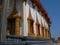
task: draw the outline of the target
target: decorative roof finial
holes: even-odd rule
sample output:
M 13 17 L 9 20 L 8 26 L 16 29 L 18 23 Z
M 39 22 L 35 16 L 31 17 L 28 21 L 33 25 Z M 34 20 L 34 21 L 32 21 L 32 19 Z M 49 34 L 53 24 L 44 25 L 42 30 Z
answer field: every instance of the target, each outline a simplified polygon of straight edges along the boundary
M 14 16 L 14 14 L 15 16 L 18 12 L 16 8 L 16 0 L 14 0 L 14 5 L 12 13 L 10 14 L 8 18 L 13 18 Z
M 16 9 L 16 0 L 14 2 L 14 9 Z
M 16 7 L 16 0 L 14 2 L 14 7 L 12 13 L 13 14 L 14 14 L 18 13 Z

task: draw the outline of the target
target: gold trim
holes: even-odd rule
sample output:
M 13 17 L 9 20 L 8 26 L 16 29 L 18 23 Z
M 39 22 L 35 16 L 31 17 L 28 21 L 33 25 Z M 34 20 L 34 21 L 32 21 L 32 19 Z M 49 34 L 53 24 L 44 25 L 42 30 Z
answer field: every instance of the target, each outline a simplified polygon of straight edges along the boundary
M 20 19 L 18 18 L 16 18 L 15 23 L 15 34 L 16 36 L 20 36 L 20 24 L 19 26 L 20 22 Z

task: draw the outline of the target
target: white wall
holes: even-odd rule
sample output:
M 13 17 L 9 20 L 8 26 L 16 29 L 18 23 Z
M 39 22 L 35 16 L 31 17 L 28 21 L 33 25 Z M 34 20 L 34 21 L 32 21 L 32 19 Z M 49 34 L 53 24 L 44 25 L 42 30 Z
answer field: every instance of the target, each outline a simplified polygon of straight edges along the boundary
M 25 13 L 24 13 L 24 21 L 25 23 L 24 23 L 24 36 L 27 36 L 28 33 L 28 21 L 27 19 L 29 15 L 29 7 L 30 7 L 31 15 L 34 21 L 34 32 L 36 37 L 36 13 L 38 18 L 39 23 L 41 24 L 41 20 L 42 20 L 42 23 L 44 27 L 44 22 L 46 27 L 48 28 L 48 25 L 47 22 L 45 20 L 44 17 L 40 16 L 43 15 L 40 12 L 37 11 L 38 10 L 37 8 L 34 9 L 32 6 L 32 3 L 28 1 L 26 3 L 24 10 L 25 10 Z M 42 35 L 42 31 L 40 29 L 41 35 Z M 41 28 L 40 28 L 41 29 Z

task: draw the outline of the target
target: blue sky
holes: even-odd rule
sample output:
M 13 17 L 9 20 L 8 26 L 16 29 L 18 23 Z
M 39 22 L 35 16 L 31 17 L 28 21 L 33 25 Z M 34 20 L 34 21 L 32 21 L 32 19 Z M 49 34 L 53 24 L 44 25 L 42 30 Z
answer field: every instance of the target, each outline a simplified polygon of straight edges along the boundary
M 48 14 L 51 19 L 52 22 L 51 27 L 51 36 L 55 38 L 59 37 L 60 35 L 60 0 L 40 0 L 42 4 L 46 10 Z

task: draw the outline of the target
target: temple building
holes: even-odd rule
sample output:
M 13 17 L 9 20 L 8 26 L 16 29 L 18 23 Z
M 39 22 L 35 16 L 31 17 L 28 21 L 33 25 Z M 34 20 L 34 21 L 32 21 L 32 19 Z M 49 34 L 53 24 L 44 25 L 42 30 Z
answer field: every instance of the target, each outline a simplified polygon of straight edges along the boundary
M 2 33 L 1 33 L 1 36 L 3 34 L 3 31 L 2 30 L 6 31 L 4 33 L 6 33 L 6 37 L 8 35 L 10 36 L 10 35 L 14 35 L 19 37 L 22 37 L 25 36 L 26 37 L 27 36 L 27 37 L 31 37 L 34 38 L 35 37 L 35 38 L 41 38 L 41 39 L 51 39 L 51 34 L 50 34 L 50 24 L 51 24 L 51 21 L 45 9 L 44 8 L 41 3 L 40 0 L 4 0 L 4 4 L 3 5 L 4 8 L 2 9 L 3 11 L 2 11 L 3 12 L 2 15 L 4 15 L 5 16 L 5 19 L 4 20 L 6 21 L 4 23 L 2 23 L 3 28 L 5 26 L 6 27 L 1 29 Z M 3 26 L 3 24 L 5 25 Z M 2 17 L 3 18 L 3 16 Z M 2 22 L 3 22 L 3 21 Z

